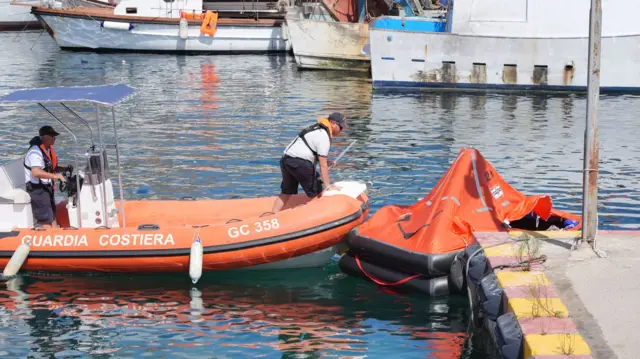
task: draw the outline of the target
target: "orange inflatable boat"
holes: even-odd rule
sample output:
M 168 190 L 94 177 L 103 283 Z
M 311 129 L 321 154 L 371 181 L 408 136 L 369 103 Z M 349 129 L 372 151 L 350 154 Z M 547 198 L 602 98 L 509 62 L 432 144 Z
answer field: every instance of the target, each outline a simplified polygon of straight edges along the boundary
M 435 295 L 449 293 L 448 275 L 454 258 L 461 251 L 474 242 L 473 232 L 487 232 L 517 230 L 547 230 L 554 226 L 558 229 L 578 229 L 582 226 L 580 217 L 553 208 L 551 198 L 546 195 L 536 195 L 526 196 L 509 185 L 477 150 L 472 148 L 463 148 L 449 169 L 427 196 L 410 206 L 385 206 L 378 211 L 365 223 L 359 226 L 348 235 L 347 242 L 350 250 L 340 261 L 340 266 L 345 272 L 369 279 L 381 285 L 400 285 Z
M 330 259 L 347 233 L 365 219 L 369 206 L 365 184 L 358 182 L 339 182 L 340 190 L 325 191 L 321 197 L 310 200 L 303 194 L 294 196 L 280 213 L 270 213 L 276 197 L 226 200 L 180 200 L 124 201 L 116 132 L 116 149 L 117 169 L 120 186 L 120 201 L 115 200 L 105 146 L 93 144 L 86 153 L 86 165 L 81 169 L 76 155 L 77 174 L 65 173 L 66 183 L 59 189 L 69 199 L 57 204 L 56 218 L 60 229 L 34 229 L 34 220 L 29 197 L 25 190 L 25 171 L 22 157 L 0 167 L 0 268 L 19 268 L 29 271 L 82 272 L 178 272 L 243 268 L 283 268 L 321 266 Z M 53 88 L 18 91 L 1 98 L 0 102 L 16 101 L 35 102 L 91 101 L 110 104 L 128 97 L 134 90 L 124 85 L 77 88 Z
M 202 245 L 202 269 L 207 270 L 231 269 L 289 260 L 275 267 L 302 267 L 323 265 L 333 254 L 332 247 L 338 244 L 350 230 L 363 221 L 367 212 L 368 200 L 364 192 L 355 198 L 337 192 L 306 203 L 306 195 L 302 194 L 294 198 L 296 206 L 274 214 L 270 210 L 275 198 L 193 201 L 125 201 L 127 227 L 96 228 L 70 228 L 65 202 L 58 205 L 58 217 L 61 228 L 45 230 L 18 228 L 0 234 L 0 266 L 4 267 L 20 244 L 30 242 L 30 251 L 23 266 L 24 270 L 100 272 L 179 272 L 188 270 L 192 244 L 199 239 Z

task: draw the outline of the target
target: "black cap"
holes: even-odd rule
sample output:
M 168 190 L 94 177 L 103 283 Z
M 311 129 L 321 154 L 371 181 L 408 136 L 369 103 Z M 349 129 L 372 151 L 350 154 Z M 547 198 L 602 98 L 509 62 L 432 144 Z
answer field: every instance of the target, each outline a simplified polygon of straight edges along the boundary
M 343 129 L 347 127 L 346 119 L 344 115 L 338 112 L 334 112 L 329 115 L 328 119 L 335 122 Z
M 54 137 L 59 135 L 59 133 L 54 130 L 53 127 L 47 125 L 40 128 L 39 133 L 40 136 L 46 136 L 44 135 L 54 136 Z

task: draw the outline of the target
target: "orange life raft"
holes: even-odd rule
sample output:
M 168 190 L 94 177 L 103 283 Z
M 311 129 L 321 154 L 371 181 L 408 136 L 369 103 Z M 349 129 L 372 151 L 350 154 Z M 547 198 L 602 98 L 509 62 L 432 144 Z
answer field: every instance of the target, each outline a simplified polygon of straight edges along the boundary
M 246 267 L 289 260 L 319 251 L 328 250 L 341 242 L 349 231 L 362 222 L 368 213 L 368 199 L 364 191 L 354 191 L 352 187 L 350 195 L 337 191 L 326 192 L 322 197 L 311 200 L 303 194 L 293 196 L 284 209 L 275 214 L 270 211 L 276 197 L 224 200 L 125 201 L 126 228 L 69 228 L 63 203 L 58 205 L 58 221 L 61 228 L 41 230 L 18 228 L 10 232 L 0 232 L 0 267 L 5 267 L 13 253 L 20 244 L 30 241 L 30 252 L 21 269 L 35 271 L 76 272 L 183 272 L 189 271 L 190 249 L 195 239 L 200 238 L 203 248 L 202 270 L 219 270 Z M 294 266 L 314 266 L 303 260 Z
M 553 225 L 562 230 L 570 223 L 574 230 L 581 228 L 581 217 L 552 208 L 552 199 L 546 195 L 536 195 L 526 196 L 509 185 L 477 150 L 472 148 L 463 148 L 449 169 L 426 197 L 409 206 L 385 206 L 375 213 L 369 220 L 352 231 L 346 238 L 350 251 L 340 261 L 341 268 L 347 273 L 366 277 L 381 285 L 401 285 L 412 288 L 421 287 L 430 295 L 448 294 L 448 275 L 454 258 L 459 252 L 475 242 L 473 232 L 491 232 L 517 230 L 547 230 Z

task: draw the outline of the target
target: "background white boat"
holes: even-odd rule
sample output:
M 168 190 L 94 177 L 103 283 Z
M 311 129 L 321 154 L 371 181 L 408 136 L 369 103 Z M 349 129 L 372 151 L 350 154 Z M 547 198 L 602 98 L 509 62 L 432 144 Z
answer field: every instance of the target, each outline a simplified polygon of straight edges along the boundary
M 259 52 L 282 52 L 290 50 L 290 46 L 283 38 L 282 26 L 285 20 L 279 19 L 235 18 L 220 16 L 214 36 L 205 35 L 200 32 L 202 20 L 188 19 L 188 27 L 181 38 L 180 23 L 180 11 L 202 13 L 202 1 L 190 0 L 188 8 L 183 1 L 168 3 L 161 0 L 123 0 L 113 9 L 84 8 L 58 9 L 42 7 L 34 7 L 33 12 L 46 26 L 49 33 L 61 48 L 74 49 L 174 52 L 238 53 Z
M 441 88 L 511 90 L 573 91 L 586 89 L 588 60 L 589 2 L 580 0 L 553 1 L 549 0 L 530 1 L 524 0 L 493 0 L 480 2 L 472 0 L 456 0 L 444 23 L 424 21 L 417 18 L 380 17 L 371 26 L 371 60 L 373 84 L 375 89 Z M 640 24 L 635 18 L 636 10 L 640 10 L 640 3 L 629 0 L 602 0 L 603 15 L 602 26 L 600 86 L 602 91 L 634 92 L 640 90 L 640 65 L 634 60 L 640 57 Z
M 370 66 L 369 56 L 362 50 L 369 40 L 369 25 L 365 23 L 353 23 L 330 21 L 326 21 L 287 17 L 287 27 L 289 31 L 289 39 L 292 45 L 294 56 L 298 67 L 305 69 L 322 69 L 362 71 L 368 71 Z
M 296 62 L 299 69 L 320 69 L 362 71 L 370 71 L 370 59 L 368 51 L 364 51 L 369 41 L 369 28 L 368 19 L 389 12 L 388 4 L 382 0 L 324 0 L 322 1 L 305 3 L 288 9 L 286 18 L 289 40 L 291 44 Z
M 31 12 L 31 6 L 41 5 L 45 2 L 38 1 L 20 0 L 7 0 L 5 1 L 0 1 L 0 31 L 16 31 L 42 29 L 43 27 L 39 21 Z M 90 7 L 113 8 L 119 0 L 64 0 L 59 6 L 72 7 Z

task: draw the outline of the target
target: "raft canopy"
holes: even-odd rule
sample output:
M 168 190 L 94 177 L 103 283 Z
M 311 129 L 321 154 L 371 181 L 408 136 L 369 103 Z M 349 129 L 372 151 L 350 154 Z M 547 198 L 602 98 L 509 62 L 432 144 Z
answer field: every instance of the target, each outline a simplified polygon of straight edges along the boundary
M 110 144 L 111 147 L 115 148 L 117 164 L 117 169 L 120 194 L 120 210 L 122 215 L 123 227 L 126 226 L 126 217 L 124 211 L 124 200 L 118 139 L 115 117 L 114 106 L 130 98 L 135 93 L 135 89 L 125 84 L 117 84 L 113 85 L 34 88 L 17 90 L 0 97 L 0 104 L 9 103 L 36 103 L 71 134 L 75 143 L 74 168 L 79 170 L 78 157 L 86 157 L 89 165 L 95 160 L 99 169 L 99 183 L 103 183 L 107 179 L 105 174 L 106 162 L 106 146 L 103 140 L 99 107 L 101 105 L 110 107 L 114 134 L 115 144 Z M 58 103 L 74 117 L 82 122 L 90 130 L 90 138 L 92 145 L 88 151 L 83 154 L 79 154 L 79 147 L 76 133 L 51 111 L 44 104 Z M 97 131 L 95 131 L 89 123 L 76 112 L 64 103 L 76 103 L 89 102 L 96 105 Z M 77 198 L 77 228 L 82 228 L 82 212 L 79 192 Z M 108 209 L 106 203 L 103 199 L 102 207 L 103 223 L 108 223 L 107 218 Z M 76 175 L 76 188 L 80 191 L 81 187 L 80 176 Z M 103 186 L 103 198 L 107 197 L 106 191 Z M 94 140 L 94 132 L 97 136 Z
M 349 234 L 348 243 L 351 249 L 367 256 L 374 264 L 373 257 L 382 265 L 410 273 L 418 273 L 434 277 L 448 273 L 452 262 L 458 252 L 475 243 L 474 232 L 506 232 L 514 230 L 548 230 L 553 226 L 563 230 L 569 225 L 575 225 L 574 230 L 579 230 L 582 224 L 580 216 L 559 210 L 553 207 L 551 196 L 544 194 L 525 194 L 512 187 L 482 155 L 476 148 L 462 148 L 448 170 L 425 197 L 410 205 L 388 205 L 381 208 L 366 222 Z

